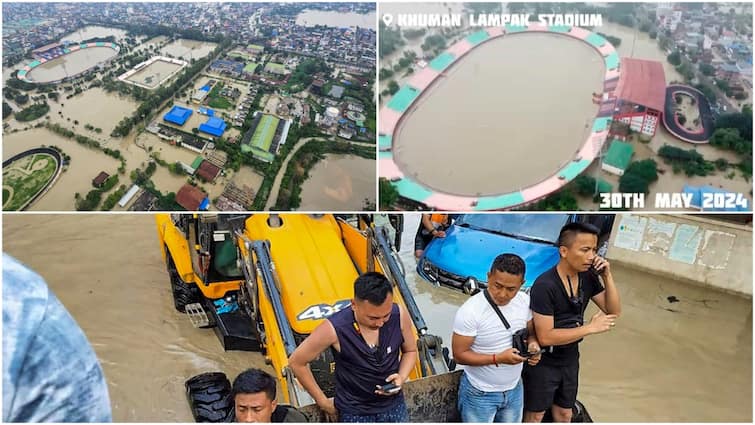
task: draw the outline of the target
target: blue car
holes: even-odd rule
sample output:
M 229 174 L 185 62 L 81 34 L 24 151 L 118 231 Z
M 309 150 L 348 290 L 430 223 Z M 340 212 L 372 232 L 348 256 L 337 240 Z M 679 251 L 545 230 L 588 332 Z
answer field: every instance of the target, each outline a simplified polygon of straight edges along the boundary
M 486 287 L 487 274 L 495 257 L 503 253 L 514 253 L 523 258 L 526 265 L 525 282 L 522 290 L 528 290 L 538 276 L 558 263 L 559 259 L 557 244 L 558 236 L 562 226 L 572 221 L 586 221 L 591 222 L 600 217 L 603 221 L 605 230 L 606 217 L 609 221 L 607 229 L 609 234 L 613 216 L 580 216 L 573 214 L 467 214 L 459 217 L 446 232 L 446 237 L 433 239 L 417 263 L 417 272 L 425 279 L 436 285 L 450 286 L 471 294 L 477 289 Z

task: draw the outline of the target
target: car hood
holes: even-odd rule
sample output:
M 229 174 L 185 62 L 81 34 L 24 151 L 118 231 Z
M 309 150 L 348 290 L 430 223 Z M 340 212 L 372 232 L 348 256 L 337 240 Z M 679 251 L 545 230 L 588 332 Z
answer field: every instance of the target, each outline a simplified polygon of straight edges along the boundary
M 483 282 L 487 282 L 487 274 L 495 257 L 503 253 L 513 253 L 519 255 L 525 261 L 526 269 L 524 289 L 529 287 L 540 274 L 557 264 L 559 256 L 557 247 L 551 244 L 528 241 L 454 225 L 449 230 L 445 238 L 436 238 L 428 246 L 424 255 L 427 260 L 437 267 L 460 276 L 472 276 Z

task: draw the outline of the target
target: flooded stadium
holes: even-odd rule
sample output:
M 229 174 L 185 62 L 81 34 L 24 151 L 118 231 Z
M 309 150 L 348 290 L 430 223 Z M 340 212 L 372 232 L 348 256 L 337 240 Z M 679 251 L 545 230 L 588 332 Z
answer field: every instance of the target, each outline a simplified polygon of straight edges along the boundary
M 185 396 L 183 380 L 201 372 L 222 370 L 232 377 L 250 366 L 273 372 L 259 353 L 224 351 L 212 330 L 193 328 L 185 316 L 175 312 L 167 273 L 160 253 L 153 215 L 130 215 L 5 215 L 3 225 L 4 249 L 42 275 L 87 334 L 105 370 L 115 422 L 189 422 L 193 420 Z M 748 422 L 752 420 L 752 300 L 617 266 L 613 272 L 622 298 L 623 313 L 614 332 L 588 338 L 582 345 L 582 362 L 579 397 L 597 422 Z M 431 332 L 441 336 L 448 345 L 454 312 L 468 297 L 460 292 L 435 287 L 418 277 L 414 270 L 413 239 L 420 216 L 407 214 L 400 258 L 406 267 L 407 279 Z M 669 305 L 668 296 L 673 296 L 680 301 Z
M 28 74 L 28 78 L 33 82 L 42 83 L 57 81 L 73 76 L 77 75 L 89 69 L 114 57 L 119 53 L 115 50 L 108 47 L 87 47 L 89 48 L 74 51 L 39 65 L 32 69 Z
M 601 55 L 585 42 L 560 35 L 541 33 L 521 33 L 499 37 L 474 48 L 438 78 L 404 115 L 393 137 L 394 159 L 401 170 L 423 185 L 444 193 L 459 195 L 488 195 L 517 191 L 537 183 L 551 175 L 572 160 L 589 135 L 598 109 L 592 101 L 592 93 L 602 91 L 605 69 Z

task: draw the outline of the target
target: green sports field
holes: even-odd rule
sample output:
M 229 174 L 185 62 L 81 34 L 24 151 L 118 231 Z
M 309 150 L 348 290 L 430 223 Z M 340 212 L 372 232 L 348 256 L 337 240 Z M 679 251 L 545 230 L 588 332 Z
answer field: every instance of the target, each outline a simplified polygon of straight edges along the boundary
M 279 122 L 279 118 L 269 115 L 264 115 L 261 119 L 251 139 L 250 143 L 252 147 L 265 151 L 268 151 L 271 145 L 277 127 Z

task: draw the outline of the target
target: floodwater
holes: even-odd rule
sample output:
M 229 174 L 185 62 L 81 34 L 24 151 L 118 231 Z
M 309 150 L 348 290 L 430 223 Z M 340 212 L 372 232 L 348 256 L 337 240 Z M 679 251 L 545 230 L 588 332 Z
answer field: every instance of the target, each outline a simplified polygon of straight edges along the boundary
M 116 174 L 120 163 L 116 160 L 100 152 L 84 147 L 73 140 L 62 137 L 45 129 L 41 128 L 7 135 L 3 136 L 3 158 L 7 159 L 20 152 L 43 145 L 50 146 L 57 146 L 71 157 L 71 162 L 66 171 L 62 173 L 56 182 L 47 193 L 33 203 L 29 210 L 34 211 L 75 211 L 74 193 L 78 193 L 84 196 L 94 188 L 91 183 L 101 170 L 111 175 Z M 121 183 L 126 181 L 126 176 L 118 176 Z
M 353 12 L 341 12 L 313 10 L 305 10 L 296 17 L 296 24 L 311 27 L 318 25 L 322 25 L 330 27 L 355 27 L 375 29 L 376 21 L 376 13 L 372 12 L 365 14 L 361 14 Z
M 131 116 L 139 104 L 127 96 L 121 96 L 115 93 L 109 93 L 99 87 L 95 87 L 69 99 L 65 98 L 69 92 L 59 92 L 59 102 L 48 102 L 51 108 L 50 115 L 52 121 L 68 127 L 75 120 L 79 121 L 79 125 L 74 129 L 77 133 L 86 134 L 90 137 L 98 139 L 108 138 L 112 131 L 123 118 Z M 103 130 L 100 134 L 84 129 L 86 123 Z M 70 123 L 66 118 L 71 118 Z M 63 113 L 62 117 L 59 112 Z
M 693 149 L 702 155 L 706 160 L 713 161 L 722 157 L 731 163 L 741 162 L 739 156 L 730 151 L 721 150 L 708 144 L 693 144 L 685 142 L 671 135 L 661 123 L 658 127 L 656 134 L 648 145 L 635 145 L 636 151 L 633 160 L 652 158 L 658 162 L 658 168 L 666 172 L 659 175 L 659 180 L 650 186 L 650 192 L 646 198 L 646 209 L 655 210 L 653 203 L 657 193 L 680 193 L 685 184 L 696 186 L 708 185 L 742 194 L 752 203 L 752 183 L 745 180 L 740 171 L 734 171 L 734 178 L 728 178 L 733 169 L 722 172 L 717 170 L 714 175 L 703 177 L 687 177 L 685 173 L 674 174 L 672 168 L 655 155 L 662 146 L 669 145 L 686 150 Z M 622 39 L 621 43 L 617 49 L 621 57 L 631 57 L 639 59 L 654 60 L 660 62 L 664 68 L 666 83 L 669 84 L 673 81 L 683 82 L 683 78 L 666 59 L 666 53 L 659 48 L 656 40 L 650 39 L 647 33 L 643 33 L 614 23 L 605 22 L 599 31 Z M 618 192 L 618 177 L 602 172 L 601 177 L 613 184 L 614 190 Z M 586 173 L 595 176 L 598 166 L 595 162 Z M 580 202 L 580 206 L 595 209 L 597 205 L 590 202 Z
M 587 337 L 581 346 L 581 361 L 579 397 L 596 422 L 752 422 L 752 300 L 670 280 L 623 267 L 614 266 L 614 274 L 622 301 L 622 316 L 613 332 Z M 431 333 L 442 337 L 445 344 L 450 346 L 454 311 L 468 298 L 462 292 L 434 287 L 416 274 L 416 264 L 413 256 L 414 239 L 420 216 L 406 214 L 400 256 L 404 264 L 408 282 Z M 592 302 L 585 315 L 588 319 L 597 311 Z M 668 304 L 667 296 L 676 296 L 681 302 Z
M 128 81 L 141 84 L 153 89 L 160 85 L 164 80 L 178 71 L 183 66 L 173 63 L 159 60 L 140 70 L 126 79 Z
M 212 43 L 186 39 L 180 39 L 164 47 L 160 50 L 161 54 L 168 54 L 189 61 L 192 59 L 198 60 L 210 54 L 217 45 L 216 43 Z
M 234 173 L 231 177 L 235 184 L 240 187 L 245 185 L 253 189 L 256 194 L 260 187 L 265 177 L 263 176 L 250 167 L 246 166 L 241 166 L 238 172 Z
M 395 160 L 403 171 L 425 185 L 443 192 L 462 195 L 489 195 L 514 191 L 539 182 L 570 161 L 589 135 L 597 109 L 591 99 L 591 93 L 602 91 L 604 66 L 600 55 L 584 42 L 558 35 L 541 33 L 522 33 L 499 38 L 477 47 L 453 67 L 410 108 L 394 139 Z
M 375 167 L 375 161 L 352 155 L 340 155 L 328 154 L 309 171 L 309 177 L 302 186 L 300 211 L 355 211 L 362 210 L 365 206 L 365 198 L 374 203 L 376 198 Z
M 224 371 L 233 377 L 246 368 L 258 367 L 274 373 L 259 353 L 225 352 L 213 331 L 193 328 L 187 317 L 174 309 L 168 276 L 160 252 L 153 215 L 147 214 L 122 215 L 17 215 L 5 215 L 3 225 L 4 249 L 42 275 L 85 332 L 102 364 L 108 384 L 114 422 L 193 422 L 183 387 L 185 380 L 196 374 L 211 371 Z
M 116 28 L 112 28 L 100 26 L 86 26 L 61 38 L 61 41 L 70 41 L 79 42 L 97 37 L 102 38 L 112 36 L 116 37 L 116 41 L 127 36 L 127 31 Z
M 604 20 L 602 27 L 594 29 L 595 31 L 620 38 L 621 42 L 617 49 L 620 57 L 659 61 L 663 66 L 667 85 L 673 81 L 682 82 L 685 80 L 666 59 L 667 54 L 658 47 L 657 40 L 650 39 L 649 35 L 638 30 L 617 24 L 608 22 Z
M 196 374 L 209 371 L 224 371 L 232 377 L 247 367 L 259 367 L 273 373 L 258 353 L 224 352 L 212 330 L 194 329 L 185 316 L 174 311 L 168 278 L 158 244 L 152 214 L 106 215 L 41 215 L 5 214 L 3 223 L 4 249 L 42 275 L 85 332 L 100 359 L 108 384 L 114 417 L 116 422 L 192 422 L 192 418 L 184 395 L 183 381 Z M 621 292 L 623 313 L 614 332 L 588 337 L 582 345 L 582 353 L 579 397 L 597 422 L 748 422 L 752 420 L 752 304 L 749 300 L 664 279 L 615 266 L 615 276 Z M 413 240 L 420 215 L 407 215 L 400 256 L 407 270 L 407 280 L 431 332 L 440 336 L 449 345 L 454 311 L 468 298 L 462 293 L 429 285 L 414 273 Z M 674 295 L 681 301 L 670 306 L 665 297 Z
M 31 70 L 28 75 L 29 79 L 38 83 L 43 83 L 60 80 L 64 78 L 78 74 L 88 69 L 117 55 L 116 51 L 108 47 L 90 47 L 78 50 L 52 60 L 38 66 Z

